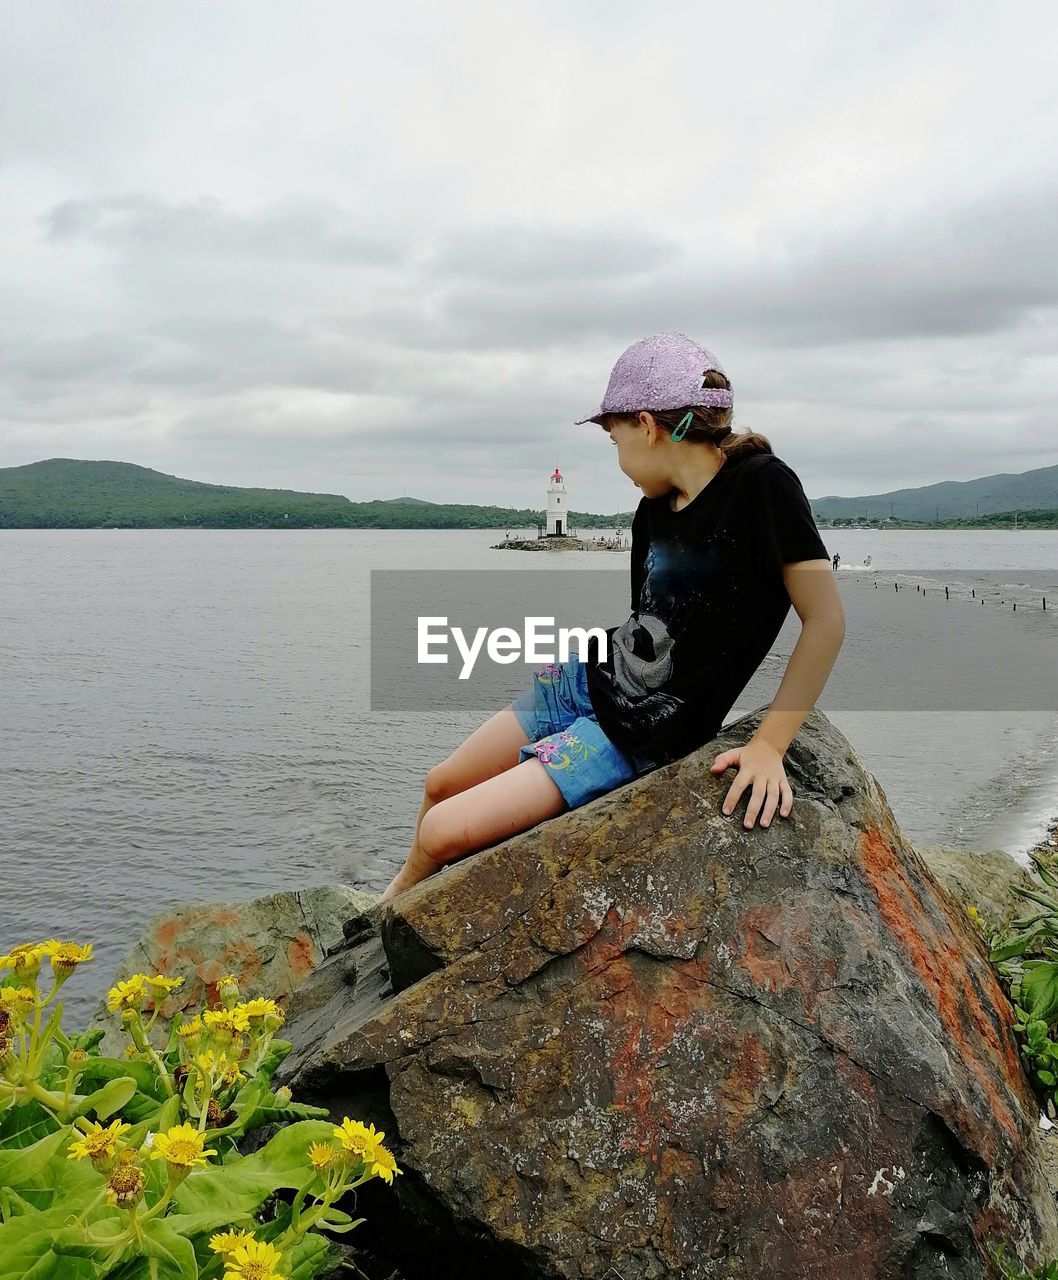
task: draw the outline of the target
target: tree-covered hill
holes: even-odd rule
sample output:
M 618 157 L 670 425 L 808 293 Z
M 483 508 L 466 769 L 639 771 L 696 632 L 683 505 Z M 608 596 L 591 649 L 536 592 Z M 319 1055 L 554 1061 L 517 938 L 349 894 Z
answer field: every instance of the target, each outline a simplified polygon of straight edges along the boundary
M 0 468 L 0 528 L 83 528 L 106 527 L 141 528 L 524 528 L 534 526 L 545 517 L 541 510 L 433 503 L 414 498 L 355 503 L 340 495 L 216 485 L 183 479 L 125 462 L 52 459 L 18 467 Z M 575 528 L 608 528 L 630 524 L 631 513 L 605 516 L 570 513 Z
M 954 519 L 1008 513 L 1016 510 L 1058 510 L 1058 464 L 1021 473 L 1002 473 L 965 481 L 947 481 L 917 488 L 910 488 L 856 497 L 825 496 L 811 499 L 811 507 L 817 520 L 860 517 L 943 524 Z

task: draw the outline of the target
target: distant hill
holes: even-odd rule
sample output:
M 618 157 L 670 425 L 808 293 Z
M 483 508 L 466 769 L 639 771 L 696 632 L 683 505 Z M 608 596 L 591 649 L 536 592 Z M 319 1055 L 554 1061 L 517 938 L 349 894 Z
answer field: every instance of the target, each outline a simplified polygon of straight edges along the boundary
M 136 527 L 320 525 L 328 523 L 351 505 L 344 496 L 215 485 L 183 479 L 125 462 L 52 459 L 17 467 L 0 469 L 0 527 Z
M 437 503 L 412 497 L 356 503 L 341 495 L 215 485 L 184 479 L 125 462 L 54 459 L 0 470 L 0 528 L 82 528 L 105 527 L 152 528 L 528 528 L 543 522 L 543 510 Z M 1005 524 L 1013 511 L 1032 514 L 1025 527 L 1055 527 L 1058 508 L 1058 465 L 1018 474 L 992 476 L 964 482 L 944 482 L 920 488 L 852 498 L 830 496 L 810 501 L 818 521 L 867 516 L 930 523 L 951 521 L 976 518 L 996 517 L 995 524 Z M 629 527 L 632 513 L 589 514 L 569 512 L 574 529 Z
M 1018 473 L 1003 473 L 966 481 L 946 481 L 918 488 L 909 488 L 858 497 L 826 496 L 809 500 L 816 520 L 863 516 L 870 518 L 933 522 L 1022 510 L 1058 510 L 1058 465 Z
M 544 520 L 543 510 L 433 503 L 413 498 L 356 503 L 340 495 L 216 485 L 178 478 L 144 467 L 124 462 L 53 459 L 0 470 L 0 528 L 341 528 L 529 528 Z M 570 513 L 575 528 L 606 528 L 630 524 L 632 513 L 604 516 Z

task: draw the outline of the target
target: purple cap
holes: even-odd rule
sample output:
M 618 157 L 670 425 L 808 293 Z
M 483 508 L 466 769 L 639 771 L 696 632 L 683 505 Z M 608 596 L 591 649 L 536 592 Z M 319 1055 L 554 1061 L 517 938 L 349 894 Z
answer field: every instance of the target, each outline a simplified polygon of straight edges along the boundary
M 613 367 L 600 409 L 576 423 L 600 422 L 604 414 L 633 412 L 642 410 L 659 411 L 695 406 L 727 408 L 733 405 L 732 393 L 729 389 L 702 387 L 703 375 L 710 370 L 725 373 L 715 354 L 684 334 L 672 331 L 653 335 L 635 342 L 622 353 Z

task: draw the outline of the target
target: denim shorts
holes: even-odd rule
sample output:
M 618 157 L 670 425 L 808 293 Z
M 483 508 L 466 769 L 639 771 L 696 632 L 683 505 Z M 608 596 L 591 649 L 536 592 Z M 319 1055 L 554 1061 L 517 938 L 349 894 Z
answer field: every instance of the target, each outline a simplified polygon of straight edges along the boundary
M 533 673 L 531 686 L 514 700 L 512 708 L 530 742 L 520 748 L 519 763 L 535 755 L 546 768 L 570 808 L 579 807 L 633 779 L 645 770 L 613 744 L 602 731 L 593 711 L 588 692 L 584 664 L 575 654 L 562 664 L 548 664 Z

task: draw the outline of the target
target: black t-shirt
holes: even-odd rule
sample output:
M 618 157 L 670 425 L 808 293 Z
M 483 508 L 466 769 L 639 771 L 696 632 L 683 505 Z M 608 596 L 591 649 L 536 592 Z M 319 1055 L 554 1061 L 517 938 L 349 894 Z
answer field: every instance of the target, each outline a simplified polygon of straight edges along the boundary
M 607 628 L 608 660 L 599 664 L 597 644 L 590 647 L 586 665 L 588 691 L 597 720 L 609 739 L 644 769 L 683 756 L 717 735 L 729 710 L 768 653 L 792 605 L 781 574 L 783 564 L 829 558 L 796 472 L 772 453 L 755 453 L 729 457 L 696 497 L 679 511 L 672 511 L 670 495 L 641 499 L 632 524 L 631 616 L 621 627 Z

